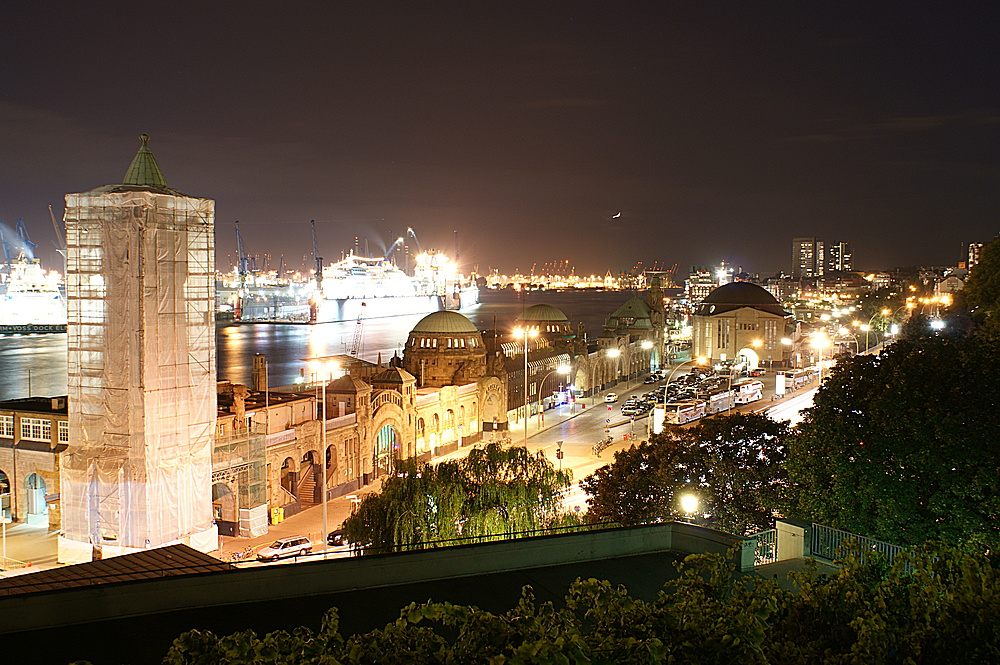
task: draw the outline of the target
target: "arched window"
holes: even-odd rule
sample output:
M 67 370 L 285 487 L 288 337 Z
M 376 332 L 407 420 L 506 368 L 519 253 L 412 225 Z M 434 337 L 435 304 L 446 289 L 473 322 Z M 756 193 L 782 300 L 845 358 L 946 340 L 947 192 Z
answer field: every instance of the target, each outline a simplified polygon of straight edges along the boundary
M 440 417 L 436 412 L 432 417 L 432 431 L 436 432 L 440 430 Z

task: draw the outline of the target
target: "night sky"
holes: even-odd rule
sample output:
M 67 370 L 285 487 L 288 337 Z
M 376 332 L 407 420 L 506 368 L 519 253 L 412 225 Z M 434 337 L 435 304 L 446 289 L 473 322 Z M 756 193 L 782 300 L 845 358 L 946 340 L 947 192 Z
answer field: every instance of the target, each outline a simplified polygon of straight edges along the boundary
M 582 274 L 630 267 L 634 262 L 697 265 L 729 262 L 766 275 L 790 268 L 791 238 L 804 235 L 854 243 L 856 269 L 956 264 L 964 242 L 991 240 L 1000 229 L 1000 90 L 997 3 L 629 2 L 440 3 L 340 2 L 39 2 L 5 2 L 0 10 L 0 218 L 10 228 L 23 216 L 43 261 L 55 262 L 47 204 L 61 217 L 64 194 L 120 182 L 145 133 L 170 187 L 217 201 L 217 264 L 225 269 L 235 248 L 235 219 L 251 252 L 279 255 L 296 268 L 311 251 L 309 220 L 316 219 L 321 255 L 336 260 L 358 234 L 374 254 L 412 226 L 424 248 L 454 249 L 456 229 L 463 267 L 510 271 L 565 258 Z

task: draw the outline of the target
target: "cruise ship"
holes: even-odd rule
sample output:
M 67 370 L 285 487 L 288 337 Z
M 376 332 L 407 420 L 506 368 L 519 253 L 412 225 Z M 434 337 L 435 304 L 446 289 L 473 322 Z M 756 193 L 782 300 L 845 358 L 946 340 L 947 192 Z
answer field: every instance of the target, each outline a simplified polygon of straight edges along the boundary
M 3 286 L 0 297 L 0 334 L 21 334 L 66 333 L 67 317 L 66 302 L 60 290 L 60 276 L 54 272 L 45 273 L 38 259 L 22 258 L 8 264 L 3 279 Z
M 479 292 L 474 279 L 461 277 L 444 254 L 425 252 L 417 257 L 413 278 L 407 275 L 388 259 L 351 254 L 340 261 L 323 267 L 321 280 L 309 279 L 281 281 L 257 275 L 232 276 L 221 281 L 219 287 L 220 309 L 231 312 L 234 321 L 249 322 L 320 323 L 431 313 L 444 309 L 462 309 L 478 303 Z

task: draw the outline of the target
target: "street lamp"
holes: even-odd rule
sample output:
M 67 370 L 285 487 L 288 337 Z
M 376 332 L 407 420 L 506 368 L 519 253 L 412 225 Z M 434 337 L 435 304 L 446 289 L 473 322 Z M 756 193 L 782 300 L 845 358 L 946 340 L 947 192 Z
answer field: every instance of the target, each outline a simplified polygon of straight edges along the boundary
M 699 500 L 698 496 L 692 493 L 686 493 L 680 496 L 680 501 L 682 510 L 688 522 L 694 524 L 694 518 L 695 514 L 698 510 L 699 504 Z
M 849 341 L 853 341 L 855 345 L 855 353 L 856 355 L 860 353 L 859 347 L 859 343 L 856 336 L 846 327 L 840 327 L 838 330 L 839 335 L 846 338 L 849 334 L 852 339 Z
M 537 336 L 538 331 L 533 329 L 523 329 L 517 328 L 513 333 L 516 338 L 523 338 L 524 344 L 524 400 L 524 446 L 527 450 L 529 410 L 528 387 L 528 345 L 529 339 Z
M 326 558 L 328 545 L 327 540 L 328 529 L 327 484 L 327 435 L 326 431 L 327 421 L 327 411 L 326 388 L 328 383 L 332 378 L 333 372 L 336 367 L 334 363 L 321 359 L 308 359 L 314 361 L 309 363 L 315 377 L 317 373 L 317 369 L 322 370 L 322 414 L 321 437 L 321 478 L 322 490 L 321 494 L 322 508 L 322 520 L 323 524 L 322 539 L 323 557 Z
M 699 357 L 685 361 L 680 364 L 675 368 L 671 372 L 668 376 L 666 383 L 668 387 L 674 375 L 679 369 L 685 365 L 693 363 L 700 365 L 705 365 L 707 362 L 707 358 L 704 356 L 699 356 Z
M 822 385 L 823 356 L 822 351 L 824 347 L 830 345 L 830 340 L 824 336 L 819 337 L 814 337 L 811 344 L 818 352 L 818 358 L 817 365 L 819 368 L 819 379 L 818 384 Z
M 539 405 L 538 414 L 538 423 L 537 430 L 540 430 L 544 422 L 544 417 L 543 413 L 544 409 L 544 404 L 541 397 L 543 392 L 545 382 L 551 374 L 558 373 L 568 375 L 571 367 L 563 365 L 546 373 L 539 384 L 538 395 L 538 401 Z

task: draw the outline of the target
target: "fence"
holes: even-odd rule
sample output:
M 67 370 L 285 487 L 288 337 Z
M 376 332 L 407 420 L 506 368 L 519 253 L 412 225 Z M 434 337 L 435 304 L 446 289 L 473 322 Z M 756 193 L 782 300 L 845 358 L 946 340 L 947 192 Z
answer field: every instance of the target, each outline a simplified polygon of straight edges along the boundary
M 887 562 L 891 564 L 895 557 L 905 549 L 901 546 L 826 526 L 817 524 L 812 524 L 811 555 L 833 561 L 852 551 L 857 551 L 863 554 L 869 552 L 877 552 L 886 558 Z M 852 548 L 843 543 L 848 540 L 857 544 L 856 548 Z
M 758 566 L 776 562 L 777 560 L 777 529 L 769 529 L 750 536 L 747 539 L 755 539 L 753 559 L 753 565 Z

